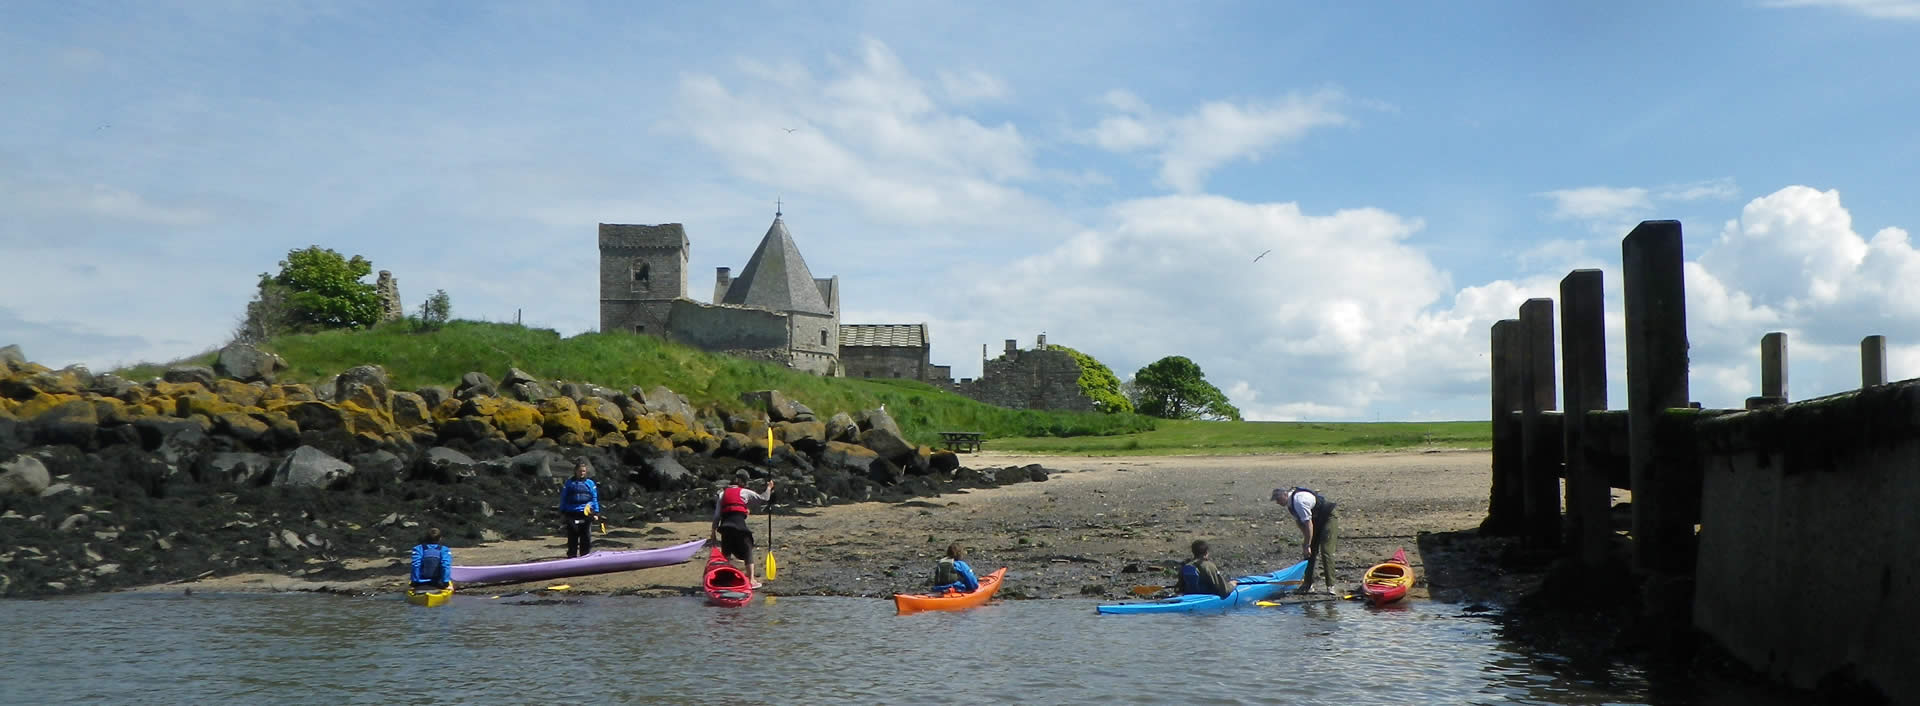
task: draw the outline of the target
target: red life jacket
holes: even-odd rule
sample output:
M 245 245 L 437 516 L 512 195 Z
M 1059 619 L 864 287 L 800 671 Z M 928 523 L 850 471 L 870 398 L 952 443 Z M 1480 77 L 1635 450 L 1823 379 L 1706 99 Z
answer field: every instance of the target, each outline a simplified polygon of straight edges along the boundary
M 728 487 L 723 493 L 721 499 L 721 510 L 723 514 L 736 512 L 744 515 L 749 513 L 748 506 L 742 492 L 742 487 Z

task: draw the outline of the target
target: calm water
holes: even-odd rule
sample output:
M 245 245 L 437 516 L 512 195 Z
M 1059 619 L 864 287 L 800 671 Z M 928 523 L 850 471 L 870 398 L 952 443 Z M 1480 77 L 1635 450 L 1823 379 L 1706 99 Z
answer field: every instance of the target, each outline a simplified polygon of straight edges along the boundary
M 1526 656 L 1502 645 L 1490 623 L 1443 604 L 1419 603 L 1395 610 L 1369 610 L 1356 604 L 1314 604 L 1245 611 L 1222 616 L 1095 616 L 1092 601 L 1012 601 L 969 612 L 894 616 L 891 602 L 846 598 L 784 598 L 739 609 L 711 608 L 694 599 L 570 598 L 563 601 L 461 595 L 444 608 L 417 608 L 395 597 L 358 599 L 311 595 L 120 595 L 0 603 L 0 702 L 141 704 L 530 703 L 1034 703 L 1603 704 L 1682 703 L 1690 698 L 1656 700 L 1642 675 L 1621 669 L 1595 680 L 1556 676 L 1542 666 L 1551 658 Z

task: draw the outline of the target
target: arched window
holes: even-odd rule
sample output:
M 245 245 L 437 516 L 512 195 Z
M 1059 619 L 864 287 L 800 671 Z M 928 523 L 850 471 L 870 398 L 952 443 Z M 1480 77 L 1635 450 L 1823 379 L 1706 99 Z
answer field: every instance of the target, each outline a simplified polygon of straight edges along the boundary
M 634 284 L 640 288 L 650 288 L 650 265 L 645 262 L 638 262 L 633 269 L 633 276 Z
M 824 347 L 828 344 L 828 332 L 823 329 L 820 333 L 820 345 Z

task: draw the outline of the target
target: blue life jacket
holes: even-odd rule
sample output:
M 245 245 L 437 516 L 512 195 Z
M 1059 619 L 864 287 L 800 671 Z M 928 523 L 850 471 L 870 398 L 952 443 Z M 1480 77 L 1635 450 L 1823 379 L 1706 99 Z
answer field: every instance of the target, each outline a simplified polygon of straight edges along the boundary
M 568 479 L 563 487 L 562 498 L 562 511 L 575 513 L 594 504 L 597 496 L 596 488 L 592 479 Z
M 1196 564 L 1192 563 L 1185 563 L 1180 566 L 1179 575 L 1179 590 L 1181 594 L 1209 594 L 1215 593 L 1206 586 Z
M 446 547 L 438 544 L 422 544 L 415 549 L 419 552 L 418 565 L 412 578 L 413 583 L 437 583 L 444 580 L 447 567 L 443 564 L 442 559 Z

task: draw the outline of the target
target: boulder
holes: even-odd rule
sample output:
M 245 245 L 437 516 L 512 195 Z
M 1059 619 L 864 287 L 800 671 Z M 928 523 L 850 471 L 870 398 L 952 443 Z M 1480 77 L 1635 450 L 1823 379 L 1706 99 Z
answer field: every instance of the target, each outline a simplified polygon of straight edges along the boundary
M 388 375 L 381 365 L 362 365 L 347 369 L 335 379 L 333 401 L 355 401 L 370 410 L 385 410 L 388 406 L 390 398 Z
M 828 441 L 839 441 L 851 443 L 858 440 L 859 429 L 852 417 L 848 413 L 841 412 L 832 416 L 825 426 Z
M 454 393 L 444 386 L 426 386 L 418 389 L 413 393 L 421 398 L 429 409 L 437 409 L 447 400 L 455 397 Z
M 1032 464 L 1025 467 L 1031 482 L 1043 482 L 1047 480 L 1049 476 L 1048 471 L 1038 464 Z
M 190 421 L 170 417 L 144 416 L 135 419 L 131 425 L 139 435 L 144 449 L 153 450 L 160 449 L 164 441 L 182 430 L 191 429 L 197 432 L 201 431 L 198 425 Z
M 907 464 L 918 448 L 904 439 L 897 431 L 897 427 L 891 430 L 883 427 L 875 427 L 863 431 L 860 436 L 860 444 L 873 450 L 882 457 L 897 464 Z
M 206 366 L 175 366 L 169 368 L 163 373 L 162 378 L 166 382 L 178 384 L 197 383 L 211 390 L 216 376 L 213 370 Z
M 582 417 L 577 406 L 571 399 L 556 396 L 543 399 L 538 403 L 538 409 L 543 418 L 543 425 L 546 436 L 560 440 L 567 434 L 571 433 L 582 439 L 594 438 L 592 425 Z
M 221 483 L 239 486 L 249 486 L 261 484 L 270 480 L 274 465 L 271 459 L 259 453 L 237 452 L 215 453 L 207 462 L 198 477 L 199 481 L 205 483 Z
M 15 370 L 28 363 L 19 345 L 10 344 L 5 346 L 0 346 L 0 372 Z
M 538 382 L 538 379 L 523 371 L 517 368 L 510 367 L 506 375 L 500 383 L 504 386 L 510 387 L 517 384 L 534 383 Z
M 417 464 L 414 477 L 429 479 L 444 483 L 475 475 L 477 463 L 471 457 L 457 450 L 445 447 L 433 447 L 423 454 Z
M 477 372 L 470 372 L 463 375 L 460 382 L 456 387 L 453 393 L 456 398 L 463 399 L 471 399 L 477 397 L 493 397 L 498 395 L 498 388 L 492 379 L 483 373 Z
M 30 420 L 29 425 L 34 443 L 40 445 L 69 445 L 85 450 L 93 447 L 99 422 L 96 407 L 87 400 L 75 398 L 41 412 Z
M 437 426 L 436 433 L 440 439 L 448 441 L 457 440 L 479 441 L 492 438 L 496 431 L 489 423 L 486 418 L 478 417 L 463 417 L 443 422 Z
M 960 467 L 959 456 L 953 452 L 946 450 L 934 450 L 928 459 L 930 468 L 935 471 L 942 472 L 953 472 Z
M 566 382 L 559 385 L 558 390 L 560 395 L 572 399 L 577 403 L 581 403 L 587 398 L 593 396 L 589 386 L 573 382 Z
M 551 479 L 570 472 L 570 462 L 561 454 L 552 450 L 534 449 L 507 459 L 506 467 L 517 474 L 522 474 L 539 479 Z
M 638 474 L 640 483 L 650 491 L 657 492 L 683 490 L 697 485 L 698 477 L 678 461 L 677 457 L 671 453 L 654 452 L 641 460 Z
M 560 396 L 557 391 L 544 383 L 536 382 L 507 383 L 506 387 L 509 397 L 522 401 L 532 403 L 554 398 L 569 399 Z
M 248 446 L 257 448 L 270 446 L 268 439 L 270 428 L 267 423 L 248 414 L 234 411 L 217 413 L 213 417 L 215 433 L 229 437 Z
M 869 469 L 866 477 L 873 483 L 883 486 L 890 486 L 898 484 L 905 480 L 906 476 L 902 468 L 884 458 L 880 458 L 875 461 Z
M 777 390 L 759 390 L 740 394 L 740 400 L 754 409 L 765 412 L 771 421 L 776 422 L 795 421 L 796 413 L 792 403 L 784 394 Z
M 815 414 L 809 407 L 798 401 L 790 401 L 790 406 L 793 412 L 793 416 L 791 421 L 802 422 L 816 421 L 817 418 Z
M 737 432 L 728 432 L 720 436 L 716 455 L 735 458 L 740 457 L 750 443 L 749 439 L 745 434 Z
M 51 483 L 51 476 L 40 459 L 30 456 L 22 455 L 0 464 L 0 496 L 11 495 L 37 496 L 48 489 Z M 17 347 L 8 346 L 17 352 Z
M 1030 471 L 1024 467 L 1010 466 L 996 470 L 993 475 L 994 482 L 1002 485 L 1029 481 L 1031 477 Z
M 117 375 L 108 373 L 95 376 L 93 384 L 88 390 L 104 397 L 120 399 L 124 401 L 136 401 L 133 399 L 144 392 L 140 386 Z
M 421 395 L 411 392 L 392 392 L 390 402 L 392 420 L 396 427 L 411 428 L 432 423 L 432 404 Z
M 316 400 L 329 402 L 334 401 L 336 388 L 339 376 L 335 375 L 321 381 L 312 387 Z
M 805 422 L 784 422 L 776 424 L 778 440 L 793 445 L 806 452 L 816 452 L 823 448 L 827 440 L 826 424 L 816 421 Z
M 578 401 L 578 413 L 588 421 L 595 432 L 601 434 L 616 434 L 626 431 L 625 415 L 619 406 L 611 401 L 601 397 L 587 396 Z
M 880 457 L 872 450 L 865 447 L 843 442 L 827 442 L 820 458 L 821 466 L 840 469 L 855 474 L 865 474 Z
M 662 413 L 677 416 L 681 419 L 689 421 L 695 419 L 696 415 L 690 403 L 683 397 L 664 386 L 657 386 L 641 395 L 643 403 L 651 412 Z
M 244 382 L 273 382 L 279 372 L 288 368 L 286 362 L 277 355 L 263 351 L 244 343 L 234 343 L 220 349 L 212 370 L 215 374 Z
M 298 402 L 285 408 L 284 412 L 287 417 L 296 423 L 302 432 L 332 432 L 343 428 L 346 424 L 346 416 L 339 407 L 327 402 L 319 401 Z
M 363 482 L 363 486 L 371 484 L 382 484 L 399 480 L 404 476 L 407 464 L 404 458 L 394 453 L 384 450 L 376 450 L 353 456 L 350 461 L 356 469 L 356 473 L 370 483 Z
M 883 405 L 881 408 L 863 411 L 858 421 L 860 428 L 862 432 L 874 429 L 883 429 L 889 431 L 896 437 L 904 439 L 905 435 L 897 424 L 885 410 Z
M 276 487 L 338 488 L 349 483 L 355 472 L 353 466 L 313 447 L 303 445 L 290 454 L 276 467 L 270 483 Z

